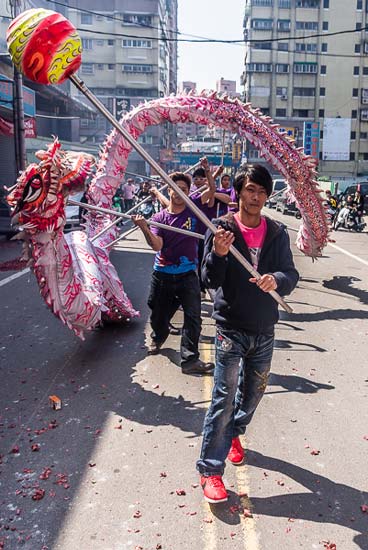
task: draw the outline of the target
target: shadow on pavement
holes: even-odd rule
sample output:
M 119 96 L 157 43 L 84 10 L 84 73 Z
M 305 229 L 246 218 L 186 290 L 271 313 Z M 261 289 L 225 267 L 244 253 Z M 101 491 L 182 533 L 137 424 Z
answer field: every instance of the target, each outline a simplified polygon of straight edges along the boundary
M 343 484 L 337 483 L 327 478 L 293 464 L 274 457 L 266 456 L 252 450 L 247 450 L 247 463 L 252 466 L 281 473 L 287 476 L 306 488 L 306 492 L 294 494 L 286 493 L 265 498 L 251 497 L 253 513 L 261 515 L 305 520 L 313 522 L 339 525 L 358 533 L 354 537 L 355 544 L 362 550 L 368 550 L 368 540 L 367 533 L 368 529 L 367 516 L 360 507 L 368 504 L 368 493 Z
M 335 389 L 335 386 L 327 384 L 319 383 L 303 377 L 291 375 L 282 375 L 274 373 L 271 373 L 269 379 L 268 386 L 280 386 L 289 392 L 293 392 L 313 394 L 318 392 L 320 390 L 330 390 Z M 271 391 L 267 391 L 266 394 L 284 393 L 285 392 Z
M 344 294 L 358 298 L 360 302 L 364 304 L 368 304 L 368 291 L 354 288 L 353 284 L 357 282 L 361 282 L 361 279 L 355 277 L 349 276 L 334 276 L 332 279 L 323 281 L 323 286 L 328 289 L 337 291 Z

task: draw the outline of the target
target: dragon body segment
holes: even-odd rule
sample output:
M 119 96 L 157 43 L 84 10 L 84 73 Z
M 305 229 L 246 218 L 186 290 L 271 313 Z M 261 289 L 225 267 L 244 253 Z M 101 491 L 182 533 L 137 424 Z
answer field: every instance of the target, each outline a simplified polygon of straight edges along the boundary
M 109 258 L 109 244 L 116 238 L 117 228 L 113 227 L 92 241 L 93 237 L 110 224 L 112 216 L 88 210 L 85 219 L 85 230 L 63 234 L 67 196 L 82 186 L 92 166 L 92 159 L 87 155 L 63 152 L 57 139 L 48 149 L 37 154 L 41 164 L 31 164 L 20 177 L 14 190 L 8 198 L 23 229 L 32 243 L 34 269 L 43 298 L 57 316 L 81 337 L 84 331 L 93 328 L 105 317 L 114 320 L 130 319 L 138 315 L 125 293 L 116 271 Z M 305 155 L 302 150 L 295 147 L 293 141 L 280 131 L 278 125 L 248 104 L 213 93 L 196 95 L 190 93 L 157 99 L 140 105 L 125 115 L 119 123 L 136 139 L 150 126 L 165 123 L 193 123 L 216 126 L 249 140 L 266 160 L 280 172 L 288 182 L 290 196 L 295 199 L 302 215 L 302 221 L 297 238 L 297 246 L 305 254 L 314 258 L 320 256 L 329 239 L 329 228 L 324 207 L 315 177 L 315 160 Z M 121 183 L 132 147 L 116 129 L 105 140 L 88 192 L 88 203 L 105 208 L 111 208 L 113 196 Z

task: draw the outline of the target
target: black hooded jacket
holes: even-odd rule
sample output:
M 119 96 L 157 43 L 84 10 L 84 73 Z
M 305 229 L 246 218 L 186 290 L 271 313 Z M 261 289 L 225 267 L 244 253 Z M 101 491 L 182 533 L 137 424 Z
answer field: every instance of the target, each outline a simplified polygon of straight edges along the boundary
M 258 288 L 256 284 L 248 281 L 252 276 L 235 258 L 231 253 L 224 257 L 217 256 L 213 251 L 213 234 L 208 230 L 205 237 L 205 247 L 202 265 L 202 279 L 207 288 L 216 289 L 213 316 L 217 323 L 228 328 L 243 329 L 253 333 L 273 333 L 275 325 L 279 318 L 278 305 L 271 295 Z M 267 231 L 259 259 L 258 272 L 262 275 L 268 273 L 274 276 L 278 285 L 276 291 L 281 295 L 286 295 L 292 292 L 298 282 L 299 276 L 293 261 L 288 234 L 284 225 L 266 217 Z M 251 264 L 251 259 L 249 250 L 232 213 L 212 221 L 214 224 L 234 233 L 235 239 L 233 244 Z

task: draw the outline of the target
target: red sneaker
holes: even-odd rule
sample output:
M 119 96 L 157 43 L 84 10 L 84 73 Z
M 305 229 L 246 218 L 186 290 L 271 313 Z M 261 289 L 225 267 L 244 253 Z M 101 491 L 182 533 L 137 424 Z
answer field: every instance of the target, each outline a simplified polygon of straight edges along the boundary
M 227 457 L 230 462 L 234 464 L 238 465 L 242 463 L 244 459 L 245 453 L 244 449 L 242 447 L 239 437 L 237 437 L 232 439 L 232 443 Z
M 204 495 L 205 500 L 210 503 L 218 503 L 223 502 L 228 500 L 228 495 L 222 480 L 222 476 L 218 475 L 212 476 L 201 476 L 200 482 L 203 489 Z

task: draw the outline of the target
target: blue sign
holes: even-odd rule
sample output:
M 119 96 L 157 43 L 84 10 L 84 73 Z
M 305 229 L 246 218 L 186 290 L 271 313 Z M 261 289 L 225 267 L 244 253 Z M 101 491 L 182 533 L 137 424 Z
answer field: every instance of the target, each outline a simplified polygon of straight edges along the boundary
M 0 74 L 0 106 L 8 109 L 13 111 L 13 80 L 9 79 L 6 75 Z M 23 92 L 24 111 L 25 115 L 30 117 L 34 117 L 36 113 L 35 98 L 35 91 L 25 86 L 22 86 Z
M 174 153 L 174 159 L 171 161 L 177 164 L 193 166 L 194 164 L 198 163 L 200 159 L 204 156 L 208 159 L 209 163 L 215 165 L 221 165 L 221 161 L 222 159 L 221 154 L 216 154 L 200 152 L 196 153 L 192 152 L 188 153 L 179 152 L 181 153 Z M 233 164 L 231 152 L 224 155 L 223 164 L 226 167 L 231 167 Z
M 320 145 L 320 122 L 304 122 L 303 143 L 304 151 L 306 155 L 309 155 L 318 160 L 319 159 Z

